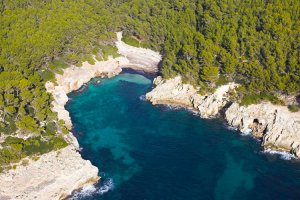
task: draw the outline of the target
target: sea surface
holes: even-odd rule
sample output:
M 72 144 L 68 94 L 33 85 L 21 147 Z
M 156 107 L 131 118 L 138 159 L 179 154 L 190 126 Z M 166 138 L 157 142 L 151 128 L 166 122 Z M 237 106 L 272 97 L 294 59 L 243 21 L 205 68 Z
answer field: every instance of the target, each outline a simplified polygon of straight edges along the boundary
M 278 200 L 300 199 L 300 162 L 294 159 L 289 154 L 276 154 L 276 152 L 263 152 L 256 140 L 247 135 L 241 135 L 236 131 L 227 127 L 222 120 L 218 119 L 205 120 L 200 118 L 190 111 L 183 109 L 164 106 L 152 106 L 143 96 L 146 92 L 151 90 L 151 79 L 138 74 L 125 73 L 110 79 L 94 79 L 82 89 L 69 95 L 70 100 L 67 106 L 73 122 L 74 127 L 73 131 L 80 144 L 82 157 L 91 161 L 100 171 L 101 181 L 98 185 L 75 192 L 70 199 L 91 200 L 203 200 L 211 199 L 220 200 L 236 199 L 241 200 L 245 199 Z

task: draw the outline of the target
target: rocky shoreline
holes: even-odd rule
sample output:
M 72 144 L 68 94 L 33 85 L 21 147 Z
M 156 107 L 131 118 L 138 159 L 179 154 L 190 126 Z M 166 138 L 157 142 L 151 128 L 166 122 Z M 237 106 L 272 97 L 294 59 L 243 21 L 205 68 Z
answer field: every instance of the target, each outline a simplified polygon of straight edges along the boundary
M 236 103 L 231 101 L 230 95 L 238 85 L 234 83 L 230 83 L 217 88 L 213 94 L 201 95 L 198 93 L 199 89 L 187 84 L 183 84 L 179 76 L 165 81 L 161 76 L 154 79 L 154 89 L 150 92 L 146 94 L 146 98 L 154 104 L 162 104 L 182 106 L 193 109 L 203 118 L 211 118 L 221 115 L 225 118 L 229 125 L 235 127 L 242 132 L 249 132 L 254 136 L 261 139 L 263 148 L 283 151 L 293 153 L 296 157 L 300 157 L 300 112 L 295 113 L 291 113 L 286 107 L 273 105 L 269 103 L 263 103 L 246 107 L 240 106 Z M 90 161 L 83 159 L 80 154 L 78 142 L 71 132 L 65 137 L 71 145 L 58 151 L 41 155 L 38 161 L 30 160 L 27 166 L 20 165 L 15 169 L 0 174 L 0 199 L 63 199 L 69 196 L 73 191 L 88 185 L 94 184 L 100 179 L 97 167 L 93 166 Z M 62 75 L 56 74 L 56 84 L 50 82 L 46 83 L 46 88 L 48 92 L 52 94 L 54 99 L 52 103 L 54 111 L 58 113 L 58 118 L 64 120 L 67 127 L 72 128 L 72 122 L 68 112 L 64 107 L 68 100 L 67 94 L 78 89 L 95 77 L 112 77 L 119 74 L 123 68 L 128 68 L 149 73 L 156 73 L 158 70 L 158 65 L 161 60 L 161 56 L 156 52 L 146 49 L 133 47 L 128 45 L 121 41 L 122 37 L 122 33 L 117 33 L 117 38 L 116 45 L 119 51 L 122 56 L 115 58 L 109 57 L 108 61 L 99 61 L 95 60 L 95 64 L 91 64 L 84 62 L 81 67 L 71 66 L 65 70 Z
M 14 170 L 10 170 L 0 175 L 0 182 L 1 186 L 0 191 L 0 200 L 7 200 L 12 199 L 17 200 L 22 200 L 43 199 L 47 200 L 52 199 L 63 199 L 70 195 L 74 190 L 94 183 L 99 180 L 98 173 L 98 169 L 92 165 L 89 161 L 82 159 L 80 153 L 75 149 L 73 145 L 69 145 L 69 146 L 60 150 L 41 155 L 37 161 L 30 160 L 27 166 L 20 165 Z
M 13 199 L 27 200 L 38 199 L 43 200 L 54 199 L 64 199 L 71 195 L 73 191 L 77 190 L 83 187 L 96 183 L 100 178 L 98 175 L 98 168 L 92 165 L 91 162 L 82 158 L 79 152 L 79 145 L 77 140 L 71 132 L 65 137 L 70 145 L 60 150 L 41 155 L 37 161 L 29 160 L 28 165 L 24 166 L 20 165 L 15 169 L 10 170 L 0 174 L 0 199 L 6 200 Z M 122 33 L 120 31 L 117 35 L 116 45 L 121 56 L 116 58 L 109 57 L 107 61 L 97 61 L 95 58 L 95 63 L 91 64 L 84 62 L 81 67 L 71 66 L 63 71 L 62 75 L 56 73 L 56 83 L 47 82 L 45 86 L 48 92 L 53 95 L 52 110 L 58 113 L 58 119 L 64 120 L 67 127 L 71 129 L 72 123 L 69 113 L 64 107 L 68 100 L 67 94 L 78 89 L 95 77 L 112 77 L 119 74 L 123 68 L 130 68 L 134 70 L 143 71 L 149 73 L 156 73 L 158 70 L 158 64 L 161 60 L 160 54 L 151 50 L 133 47 L 128 45 L 121 41 L 122 37 Z
M 146 94 L 146 98 L 154 104 L 163 104 L 180 106 L 194 109 L 202 118 L 213 118 L 222 115 L 229 125 L 236 128 L 242 132 L 251 134 L 255 137 L 260 139 L 262 147 L 265 149 L 288 152 L 299 158 L 300 156 L 300 111 L 293 113 L 289 111 L 287 107 L 283 106 L 273 105 L 270 103 L 266 102 L 246 107 L 238 104 L 230 99 L 230 94 L 233 93 L 238 85 L 234 83 L 230 83 L 217 88 L 213 94 L 201 95 L 198 92 L 201 88 L 195 88 L 188 84 L 183 84 L 181 79 L 179 76 L 172 79 L 165 80 L 161 77 L 157 77 L 153 82 L 154 87 L 153 90 Z

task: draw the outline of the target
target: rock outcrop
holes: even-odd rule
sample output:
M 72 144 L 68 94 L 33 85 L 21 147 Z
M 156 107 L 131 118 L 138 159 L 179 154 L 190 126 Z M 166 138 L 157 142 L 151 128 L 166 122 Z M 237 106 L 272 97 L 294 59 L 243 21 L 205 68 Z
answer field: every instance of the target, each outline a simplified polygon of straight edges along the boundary
M 75 150 L 73 146 L 69 146 L 56 152 L 52 152 L 42 155 L 39 160 L 35 161 L 30 160 L 27 166 L 20 165 L 14 170 L 10 170 L 6 172 L 0 173 L 0 199 L 3 200 L 33 200 L 32 199 L 47 200 L 63 199 L 72 193 L 73 190 L 92 184 L 98 181 L 98 169 L 91 164 L 90 161 L 83 160 L 80 154 Z
M 216 117 L 220 112 L 222 110 L 229 104 L 231 103 L 230 98 L 230 93 L 234 91 L 234 90 L 238 85 L 234 83 L 230 83 L 225 85 L 218 87 L 214 93 L 203 96 L 199 95 L 195 96 L 193 102 L 194 100 L 194 107 L 196 107 L 201 117 L 205 118 Z
M 180 106 L 191 108 L 198 112 L 202 118 L 207 118 L 214 117 L 219 114 L 220 110 L 223 109 L 226 104 L 230 102 L 229 96 L 229 92 L 233 90 L 238 84 L 230 83 L 220 87 L 216 89 L 215 93 L 208 95 L 200 95 L 198 92 L 200 88 L 195 88 L 188 84 L 183 84 L 180 76 L 175 77 L 175 78 L 167 80 L 163 80 L 161 76 L 154 79 L 153 83 L 155 87 L 152 91 L 146 94 L 146 99 L 150 100 L 154 104 L 164 104 Z
M 240 106 L 236 103 L 234 103 L 226 110 L 225 117 L 229 125 L 236 127 L 241 131 L 250 133 L 254 136 L 258 138 L 262 139 L 262 147 L 274 150 L 286 151 L 291 153 L 300 158 L 300 112 L 293 113 L 289 111 L 287 107 L 274 105 L 270 103 L 263 103 L 255 105 L 246 106 Z
M 159 104 L 166 104 L 182 106 L 193 108 L 193 102 L 192 100 L 193 96 L 197 94 L 197 90 L 192 86 L 187 84 L 182 84 L 182 81 L 180 76 L 178 76 L 173 79 L 166 80 L 162 79 L 163 78 L 159 76 L 154 79 L 153 83 L 155 87 L 152 91 L 146 94 L 146 99 L 150 100 L 154 105 Z
M 97 61 L 94 57 L 95 61 L 95 64 L 90 64 L 87 62 L 83 62 L 81 67 L 72 66 L 68 68 L 64 69 L 63 73 L 62 75 L 58 74 L 56 74 L 56 81 L 58 85 L 62 87 L 63 91 L 67 93 L 77 90 L 85 83 L 86 83 L 95 77 L 107 77 L 109 78 L 114 76 L 118 74 L 122 71 L 121 66 L 125 64 L 127 64 L 126 60 L 119 57 L 114 59 L 111 57 L 106 61 Z
M 146 95 L 146 98 L 154 104 L 163 104 L 180 106 L 192 108 L 203 118 L 217 117 L 221 111 L 224 117 L 227 121 L 229 125 L 235 127 L 242 132 L 251 134 L 255 137 L 261 139 L 263 148 L 289 152 L 300 158 L 300 112 L 293 113 L 289 111 L 287 107 L 275 105 L 268 103 L 262 103 L 255 105 L 246 106 L 241 106 L 237 103 L 231 101 L 229 97 L 231 92 L 235 92 L 235 88 L 239 86 L 234 83 L 230 83 L 217 88 L 215 92 L 211 94 L 203 95 L 198 94 L 199 89 L 187 84 L 183 84 L 180 77 L 176 77 L 168 80 L 164 80 L 160 77 L 158 77 L 153 81 L 154 89 Z

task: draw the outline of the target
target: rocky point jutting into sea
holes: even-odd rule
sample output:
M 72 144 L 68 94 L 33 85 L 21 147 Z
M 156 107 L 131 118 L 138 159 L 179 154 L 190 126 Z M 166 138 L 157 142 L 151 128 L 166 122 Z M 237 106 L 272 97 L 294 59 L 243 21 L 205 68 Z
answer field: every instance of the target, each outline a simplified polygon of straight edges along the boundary
M 66 140 L 71 144 L 69 146 L 58 151 L 41 155 L 37 161 L 30 160 L 27 166 L 20 165 L 15 169 L 4 172 L 0 174 L 0 199 L 6 200 L 11 199 L 30 200 L 34 199 L 47 200 L 63 199 L 70 195 L 74 190 L 96 183 L 100 178 L 98 175 L 98 168 L 92 165 L 90 161 L 82 159 L 79 150 L 78 142 L 71 132 L 66 136 Z M 52 110 L 58 113 L 58 118 L 64 120 L 67 127 L 71 128 L 72 124 L 69 113 L 64 107 L 68 100 L 67 94 L 75 90 L 77 90 L 94 77 L 111 77 L 120 73 L 123 68 L 130 68 L 151 73 L 157 72 L 157 66 L 161 59 L 160 54 L 150 50 L 131 46 L 126 44 L 122 40 L 122 34 L 120 31 L 117 35 L 116 45 L 121 56 L 116 58 L 109 57 L 108 61 L 99 61 L 95 60 L 95 64 L 91 64 L 84 62 L 81 67 L 71 66 L 63 71 L 63 75 L 56 74 L 56 84 L 49 82 L 46 83 L 46 88 L 48 92 L 52 94 L 54 98 Z
M 242 132 L 251 134 L 255 137 L 261 139 L 262 143 L 261 144 L 265 149 L 269 149 L 288 152 L 291 153 L 297 157 L 300 157 L 300 111 L 294 113 L 290 112 L 286 106 L 272 105 L 271 103 L 265 102 L 259 104 L 247 106 L 241 106 L 237 103 L 230 100 L 230 93 L 235 92 L 235 88 L 239 85 L 232 83 L 218 87 L 214 93 L 205 95 L 200 95 L 198 92 L 201 88 L 195 88 L 188 84 L 183 84 L 180 75 L 172 79 L 165 80 L 161 77 L 157 77 L 153 82 L 155 87 L 151 92 L 147 93 L 146 98 L 154 104 L 164 104 L 181 106 L 191 108 L 197 112 L 203 118 L 209 118 L 218 116 L 221 114 L 229 124 Z

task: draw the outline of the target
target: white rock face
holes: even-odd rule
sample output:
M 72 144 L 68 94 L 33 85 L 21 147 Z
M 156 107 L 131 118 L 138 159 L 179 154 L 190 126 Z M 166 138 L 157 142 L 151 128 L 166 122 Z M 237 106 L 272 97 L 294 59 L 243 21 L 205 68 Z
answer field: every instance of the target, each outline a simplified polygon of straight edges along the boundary
M 198 112 L 202 118 L 206 118 L 215 117 L 219 112 L 229 101 L 228 95 L 227 94 L 237 86 L 237 84 L 231 83 L 220 87 L 212 94 L 205 96 L 198 94 L 198 89 L 196 89 L 192 86 L 188 84 L 183 84 L 180 75 L 172 79 L 164 80 L 163 81 L 162 77 L 157 77 L 154 81 L 155 88 L 150 92 L 146 94 L 146 98 L 154 104 L 163 104 L 183 106 L 185 107 L 192 108 Z
M 118 32 L 117 35 L 118 40 L 116 41 L 116 45 L 120 54 L 123 56 L 115 58 L 109 57 L 108 61 L 98 61 L 94 58 L 95 62 L 96 63 L 92 65 L 87 62 L 82 63 L 82 67 L 70 66 L 69 68 L 65 69 L 62 75 L 56 73 L 57 86 L 50 82 L 46 83 L 46 87 L 47 91 L 53 94 L 54 100 L 52 103 L 53 105 L 53 111 L 58 112 L 58 118 L 64 120 L 67 127 L 71 128 L 72 124 L 69 113 L 64 107 L 68 100 L 67 93 L 77 90 L 84 84 L 88 82 L 93 78 L 98 77 L 112 77 L 119 74 L 122 70 L 122 68 L 130 68 L 141 71 L 153 73 L 158 71 L 158 65 L 161 60 L 161 56 L 160 54 L 149 49 L 139 48 L 133 47 L 124 43 L 121 39 L 122 39 L 122 32 Z
M 128 45 L 121 40 L 122 38 L 122 32 L 118 32 L 117 35 L 117 40 L 116 45 L 120 54 L 130 61 L 126 63 L 128 64 L 122 65 L 123 68 L 131 68 L 137 70 L 148 72 L 157 72 L 158 70 L 158 65 L 162 58 L 162 56 L 157 52 L 153 51 L 149 49 L 133 47 L 133 46 Z
M 225 114 L 225 118 L 231 126 L 237 127 L 240 131 L 244 132 L 250 129 L 252 133 L 255 137 L 262 138 L 262 144 L 264 147 L 269 149 L 286 151 L 292 153 L 298 157 L 300 157 L 300 112 L 293 113 L 289 111 L 287 107 L 274 105 L 270 103 L 263 103 L 255 105 L 251 105 L 247 107 L 243 106 L 239 106 L 237 103 L 233 103 L 227 110 Z
M 154 79 L 153 83 L 155 87 L 152 91 L 146 94 L 146 99 L 150 100 L 154 105 L 157 104 L 166 104 L 182 106 L 188 107 L 192 108 L 193 106 L 192 99 L 193 95 L 197 94 L 197 90 L 192 86 L 187 84 L 182 84 L 182 81 L 180 76 L 178 76 L 173 79 L 163 80 L 162 77 L 158 76 L 158 77 Z
M 53 108 L 51 109 L 55 112 L 57 112 L 58 118 L 64 120 L 67 127 L 71 129 L 72 125 L 71 119 L 69 115 L 69 113 L 64 107 L 68 100 L 67 94 L 64 90 L 62 86 L 55 86 L 52 82 L 48 82 L 47 81 L 46 86 L 47 91 L 51 93 L 54 99 L 54 101 L 52 102 Z
M 9 170 L 8 172 L 0 173 L 0 199 L 3 200 L 33 200 L 32 199 L 47 200 L 63 199 L 72 193 L 73 190 L 92 184 L 98 181 L 98 169 L 91 164 L 90 161 L 83 160 L 80 154 L 71 146 L 64 148 L 57 152 L 52 152 L 42 155 L 39 160 L 35 161 L 31 160 L 28 166 L 19 166 L 14 170 Z
M 209 95 L 203 96 L 198 95 L 194 97 L 194 107 L 196 107 L 201 117 L 206 118 L 214 117 L 218 115 L 221 109 L 222 110 L 226 104 L 230 102 L 229 96 L 229 92 L 233 91 L 238 85 L 234 83 L 229 83 L 229 84 L 218 87 L 214 93 Z
M 31 161 L 28 166 L 19 166 L 14 170 L 10 170 L 4 173 L 0 173 L 0 200 L 12 199 L 29 200 L 35 199 L 44 200 L 51 200 L 62 199 L 72 193 L 73 191 L 82 187 L 96 183 L 99 179 L 97 167 L 93 166 L 90 161 L 82 159 L 78 152 L 79 146 L 77 139 L 71 133 L 64 138 L 71 144 L 69 146 L 60 150 L 60 153 L 52 152 L 41 155 L 39 161 Z M 72 128 L 72 122 L 69 113 L 64 107 L 68 100 L 67 93 L 78 89 L 93 78 L 100 76 L 111 77 L 120 73 L 123 68 L 130 68 L 147 72 L 156 72 L 161 58 L 159 54 L 150 50 L 132 47 L 121 42 L 122 34 L 118 32 L 118 41 L 116 42 L 119 52 L 122 56 L 114 59 L 110 57 L 107 61 L 95 61 L 94 66 L 85 61 L 81 67 L 70 66 L 69 68 L 65 69 L 63 75 L 56 74 L 57 85 L 48 81 L 45 86 L 48 92 L 52 94 L 54 98 L 52 110 L 58 113 L 58 118 L 64 120 L 67 127 Z
M 198 89 L 196 89 L 192 86 L 187 84 L 183 84 L 179 76 L 172 79 L 164 80 L 160 77 L 157 77 L 154 81 L 155 88 L 145 96 L 154 104 L 159 104 L 176 105 L 191 108 L 198 112 L 202 118 L 208 118 L 217 116 L 221 110 L 226 110 L 224 118 L 225 117 L 229 125 L 237 128 L 242 132 L 251 134 L 256 137 L 262 139 L 262 145 L 266 148 L 275 150 L 286 151 L 291 153 L 300 158 L 300 111 L 295 113 L 290 112 L 287 107 L 274 105 L 270 103 L 263 103 L 255 105 L 251 105 L 247 107 L 241 106 L 237 103 L 232 103 L 229 98 L 229 92 L 233 92 L 238 85 L 234 83 L 230 83 L 217 88 L 214 93 L 204 96 L 198 94 Z
M 57 86 L 53 83 L 47 82 L 45 86 L 48 92 L 49 92 L 53 95 L 54 99 L 52 103 L 53 107 L 53 111 L 58 112 L 58 118 L 64 120 L 67 127 L 71 128 L 72 124 L 71 119 L 68 111 L 64 107 L 68 100 L 67 93 L 77 90 L 84 84 L 91 80 L 92 78 L 100 76 L 112 77 L 118 74 L 122 71 L 120 65 L 124 64 L 117 59 L 109 58 L 108 61 L 96 61 L 94 65 L 89 64 L 88 62 L 84 62 L 81 67 L 72 66 L 64 70 L 64 73 L 61 75 L 56 73 Z
M 64 92 L 68 93 L 72 91 L 77 90 L 85 83 L 86 83 L 95 77 L 102 76 L 112 77 L 120 73 L 122 70 L 120 66 L 124 64 L 125 63 L 126 65 L 126 60 L 122 59 L 117 59 L 119 58 L 114 59 L 110 57 L 107 61 L 99 61 L 95 60 L 95 64 L 92 65 L 87 62 L 82 63 L 81 67 L 72 66 L 68 68 L 65 69 L 62 75 L 58 74 L 56 74 L 56 79 L 59 86 L 61 86 Z

